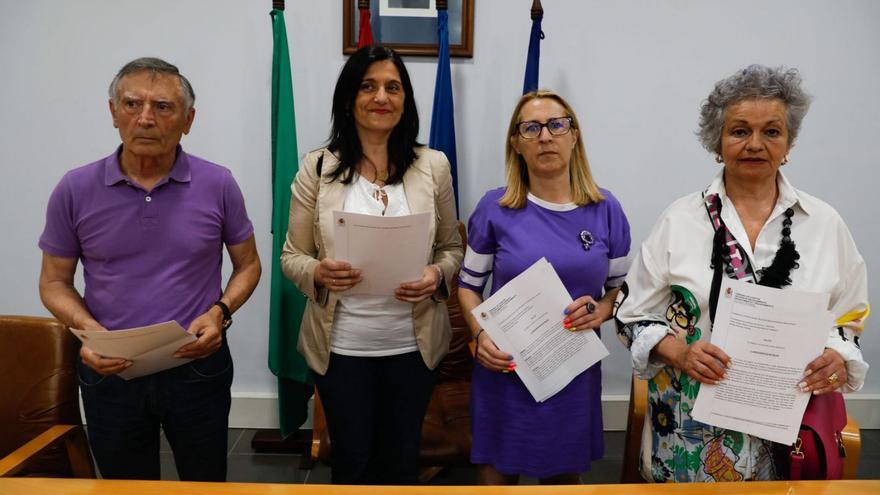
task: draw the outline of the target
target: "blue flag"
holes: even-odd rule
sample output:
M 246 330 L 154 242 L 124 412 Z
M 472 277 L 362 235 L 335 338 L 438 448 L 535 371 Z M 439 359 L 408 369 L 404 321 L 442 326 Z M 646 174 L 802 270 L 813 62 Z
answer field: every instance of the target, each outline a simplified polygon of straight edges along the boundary
M 544 36 L 541 28 L 541 24 L 543 16 L 543 10 L 538 14 L 533 13 L 531 30 L 524 81 L 523 94 L 538 90 L 539 72 L 540 44 Z
M 458 209 L 457 164 L 453 100 L 451 78 L 448 31 L 448 12 L 444 10 L 438 10 L 438 59 L 429 143 L 431 148 L 444 152 L 450 163 L 456 207 L 456 212 Z

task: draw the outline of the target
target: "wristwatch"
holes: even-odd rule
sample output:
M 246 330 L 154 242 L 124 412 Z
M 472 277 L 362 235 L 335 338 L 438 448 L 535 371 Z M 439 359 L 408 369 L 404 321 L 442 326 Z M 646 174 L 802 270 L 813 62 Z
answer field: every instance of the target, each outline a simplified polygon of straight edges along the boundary
M 233 321 L 231 312 L 228 306 L 220 300 L 217 300 L 212 306 L 218 306 L 221 310 L 223 314 L 222 325 L 222 330 L 225 331 L 230 327 Z

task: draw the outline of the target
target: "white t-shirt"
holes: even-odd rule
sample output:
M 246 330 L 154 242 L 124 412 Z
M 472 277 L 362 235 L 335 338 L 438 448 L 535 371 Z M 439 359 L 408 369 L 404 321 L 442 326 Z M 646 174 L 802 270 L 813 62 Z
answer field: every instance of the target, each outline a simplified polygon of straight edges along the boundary
M 347 296 L 343 292 L 337 304 L 331 331 L 331 352 L 343 355 L 376 357 L 402 354 L 418 350 L 415 337 L 411 303 L 401 301 L 392 296 L 358 295 Z M 411 214 L 402 182 L 380 188 L 357 174 L 355 180 L 346 187 L 343 211 L 362 214 L 392 216 L 402 216 Z M 382 200 L 382 191 L 387 195 L 387 208 Z

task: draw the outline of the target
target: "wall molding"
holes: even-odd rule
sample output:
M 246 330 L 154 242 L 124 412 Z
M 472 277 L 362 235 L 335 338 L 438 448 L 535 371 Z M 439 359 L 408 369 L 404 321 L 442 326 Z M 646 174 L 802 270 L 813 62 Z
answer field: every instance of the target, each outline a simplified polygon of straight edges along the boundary
M 278 428 L 277 401 L 277 394 L 255 394 L 233 393 L 232 404 L 230 415 L 230 428 Z M 862 429 L 880 429 L 880 394 L 856 394 L 846 398 L 848 414 L 854 418 Z M 622 431 L 626 429 L 628 395 L 602 395 L 603 417 L 606 431 Z M 310 416 L 302 428 L 311 428 L 312 421 Z

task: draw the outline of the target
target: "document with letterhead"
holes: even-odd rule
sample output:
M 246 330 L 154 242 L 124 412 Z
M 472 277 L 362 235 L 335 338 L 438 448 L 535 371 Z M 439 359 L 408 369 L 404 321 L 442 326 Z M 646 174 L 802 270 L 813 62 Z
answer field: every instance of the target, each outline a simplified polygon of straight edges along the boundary
M 561 390 L 577 376 L 609 354 L 607 349 L 593 330 L 570 332 L 563 327 L 564 309 L 573 301 L 553 267 L 544 257 L 536 263 L 506 284 L 472 311 L 473 316 L 501 350 L 512 355 L 517 366 L 515 371 L 535 400 L 540 403 L 550 398 Z
M 732 360 L 725 379 L 718 385 L 701 384 L 692 414 L 693 418 L 706 424 L 741 432 L 779 443 L 789 445 L 795 442 L 810 393 L 801 392 L 797 385 L 802 380 L 807 365 L 821 354 L 835 319 L 828 309 L 829 295 L 766 287 L 725 277 L 722 281 L 710 343 L 722 349 Z
M 127 380 L 165 370 L 190 362 L 192 358 L 177 358 L 172 355 L 181 347 L 197 340 L 195 336 L 186 332 L 178 322 L 170 321 L 149 326 L 109 331 L 91 331 L 71 329 L 72 333 L 82 341 L 83 345 L 102 356 L 110 358 L 122 358 L 131 361 L 132 365 L 117 375 Z
M 337 260 L 349 262 L 354 269 L 361 270 L 362 280 L 358 284 L 344 292 L 344 296 L 355 295 L 374 295 L 393 296 L 396 289 L 403 283 L 422 280 L 424 268 L 428 263 L 430 243 L 428 232 L 430 213 L 423 213 L 394 217 L 389 217 L 334 211 L 334 228 L 335 256 Z

